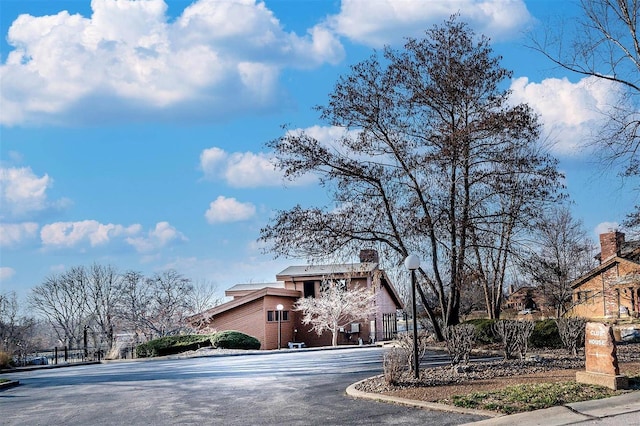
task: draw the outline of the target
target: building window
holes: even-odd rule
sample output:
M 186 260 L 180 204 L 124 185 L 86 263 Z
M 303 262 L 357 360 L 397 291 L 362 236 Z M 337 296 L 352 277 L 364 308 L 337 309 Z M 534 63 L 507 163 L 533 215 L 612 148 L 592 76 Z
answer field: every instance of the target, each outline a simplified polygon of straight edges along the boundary
M 586 291 L 578 291 L 577 294 L 577 302 L 580 303 L 587 303 L 591 304 L 594 302 L 592 294 L 592 291 L 588 290 Z
M 279 315 L 280 312 L 282 313 L 282 321 L 288 321 L 289 319 L 289 311 L 285 310 L 281 311 L 275 311 L 267 311 L 267 321 L 269 322 L 273 322 L 278 321 Z
M 310 297 L 315 298 L 315 282 L 313 281 L 305 281 L 304 284 L 304 298 L 306 298 Z

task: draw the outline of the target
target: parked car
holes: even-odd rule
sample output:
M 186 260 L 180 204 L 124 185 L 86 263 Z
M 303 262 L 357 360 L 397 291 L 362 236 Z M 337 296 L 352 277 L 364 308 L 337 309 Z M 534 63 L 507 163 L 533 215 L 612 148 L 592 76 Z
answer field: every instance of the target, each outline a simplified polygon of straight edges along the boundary
M 25 364 L 26 365 L 48 365 L 48 358 L 43 356 L 39 357 L 37 357 L 27 358 Z

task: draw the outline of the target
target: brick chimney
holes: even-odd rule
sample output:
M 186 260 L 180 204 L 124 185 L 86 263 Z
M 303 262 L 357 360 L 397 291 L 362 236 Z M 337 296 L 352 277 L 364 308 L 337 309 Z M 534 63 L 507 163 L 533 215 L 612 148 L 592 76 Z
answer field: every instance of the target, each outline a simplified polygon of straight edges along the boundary
M 600 242 L 601 248 L 600 259 L 601 263 L 602 263 L 613 257 L 618 255 L 625 241 L 625 234 L 620 232 L 616 231 L 600 234 Z
M 360 262 L 363 263 L 379 263 L 379 258 L 378 253 L 376 250 L 372 249 L 364 249 L 360 251 Z

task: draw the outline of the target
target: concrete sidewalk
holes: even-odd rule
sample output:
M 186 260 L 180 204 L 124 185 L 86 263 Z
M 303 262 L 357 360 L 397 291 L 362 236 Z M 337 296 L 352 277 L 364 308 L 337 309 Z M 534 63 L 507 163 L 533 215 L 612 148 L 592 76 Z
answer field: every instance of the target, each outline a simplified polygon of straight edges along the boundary
M 556 426 L 576 424 L 618 425 L 640 425 L 640 391 L 632 391 L 622 395 L 596 400 L 573 403 L 530 412 L 502 416 L 467 424 L 477 426 L 509 426 L 513 425 L 524 426 Z

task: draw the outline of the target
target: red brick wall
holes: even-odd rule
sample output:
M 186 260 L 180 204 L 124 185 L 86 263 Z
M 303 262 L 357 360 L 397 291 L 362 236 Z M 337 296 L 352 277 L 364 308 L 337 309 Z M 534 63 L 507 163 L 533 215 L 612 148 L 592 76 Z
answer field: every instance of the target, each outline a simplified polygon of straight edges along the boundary
M 601 262 L 604 262 L 610 258 L 616 256 L 618 253 L 625 240 L 625 234 L 621 233 L 617 231 L 606 233 L 600 235 L 601 255 Z

